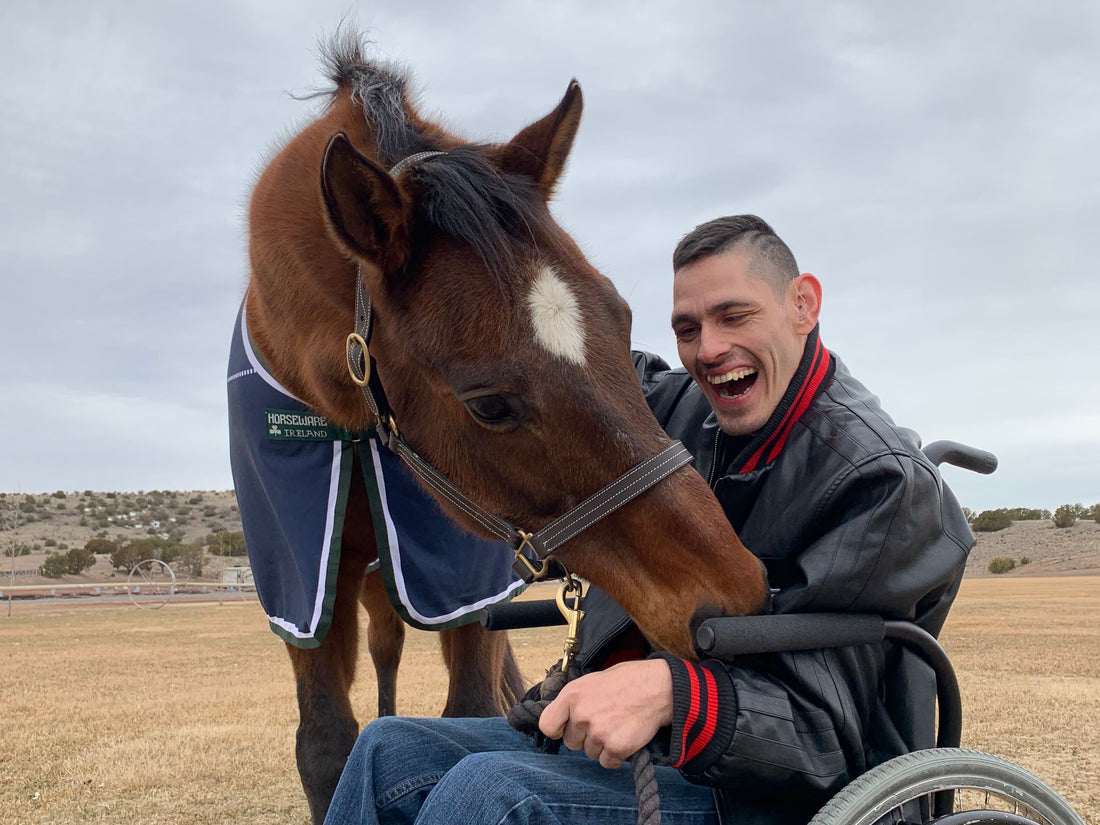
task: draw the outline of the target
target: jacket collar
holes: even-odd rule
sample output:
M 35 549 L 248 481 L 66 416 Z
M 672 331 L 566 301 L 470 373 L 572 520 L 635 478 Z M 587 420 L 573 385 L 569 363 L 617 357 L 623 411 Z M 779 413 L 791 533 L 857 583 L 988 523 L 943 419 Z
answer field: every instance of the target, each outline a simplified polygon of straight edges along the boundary
M 748 473 L 773 462 L 781 452 L 795 424 L 806 412 L 816 397 L 828 387 L 832 380 L 836 367 L 835 360 L 820 341 L 819 326 L 815 326 L 807 337 L 802 359 L 786 392 L 765 426 L 755 432 L 726 468 L 725 475 Z M 720 439 L 729 438 L 723 434 Z M 716 454 L 711 460 L 718 460 Z

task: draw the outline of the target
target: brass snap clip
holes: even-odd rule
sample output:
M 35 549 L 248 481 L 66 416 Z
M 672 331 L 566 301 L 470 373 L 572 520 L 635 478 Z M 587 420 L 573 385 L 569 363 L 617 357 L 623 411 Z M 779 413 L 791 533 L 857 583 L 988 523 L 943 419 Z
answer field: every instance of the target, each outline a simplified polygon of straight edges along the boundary
M 580 608 L 581 590 L 580 583 L 569 572 L 560 586 L 556 598 L 557 606 L 562 615 L 566 619 L 568 627 L 562 658 L 562 672 L 566 673 L 579 646 L 578 639 L 579 623 L 585 614 Z M 566 599 L 572 593 L 572 607 L 567 606 Z

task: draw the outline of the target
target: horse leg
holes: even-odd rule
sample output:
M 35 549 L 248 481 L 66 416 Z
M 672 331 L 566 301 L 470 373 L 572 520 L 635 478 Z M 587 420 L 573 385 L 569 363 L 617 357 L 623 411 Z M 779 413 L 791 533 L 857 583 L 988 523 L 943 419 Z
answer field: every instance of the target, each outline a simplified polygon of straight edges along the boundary
M 368 564 L 377 555 L 368 501 L 356 458 L 346 512 L 332 621 L 322 644 L 314 649 L 301 649 L 287 645 L 296 680 L 300 720 L 296 740 L 296 761 L 314 825 L 322 824 L 349 753 L 359 733 L 359 725 L 351 707 L 349 693 L 355 676 L 358 653 L 358 600 Z
M 375 668 L 378 694 L 378 717 L 396 715 L 396 695 L 398 667 L 401 659 L 405 635 L 405 624 L 390 603 L 381 572 L 376 572 L 365 576 L 360 594 L 360 600 L 366 609 L 369 619 L 367 634 L 368 648 Z
M 443 717 L 475 716 L 482 717 L 502 715 L 524 694 L 523 681 L 506 633 L 502 631 L 489 631 L 476 622 L 455 628 L 441 631 L 440 638 L 443 657 L 449 673 L 449 690 Z

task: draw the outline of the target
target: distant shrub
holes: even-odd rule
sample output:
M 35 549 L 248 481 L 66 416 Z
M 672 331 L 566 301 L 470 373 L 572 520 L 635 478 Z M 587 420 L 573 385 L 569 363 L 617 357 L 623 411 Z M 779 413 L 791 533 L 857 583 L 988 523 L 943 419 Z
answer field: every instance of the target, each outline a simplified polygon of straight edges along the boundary
M 1016 564 L 1014 560 L 1010 558 L 999 557 L 992 559 L 988 566 L 989 572 L 996 574 L 1001 574 L 1006 573 L 1015 568 Z
M 72 548 L 65 555 L 69 562 L 69 572 L 74 574 L 81 573 L 94 566 L 96 560 L 94 554 L 90 552 L 85 548 Z
M 68 559 L 63 555 L 59 554 L 48 555 L 41 567 L 41 574 L 49 578 L 59 578 L 69 573 Z
M 1030 564 L 1031 562 L 1030 558 L 1027 556 L 1023 556 L 1020 560 L 1020 564 L 1021 566 Z
M 47 547 L 56 547 L 57 543 L 55 539 L 51 538 L 46 538 L 43 544 Z
M 65 499 L 67 495 L 64 491 L 58 490 L 51 494 L 51 498 Z
M 1098 504 L 1094 504 L 1092 512 L 1093 519 L 1096 523 L 1100 523 L 1100 503 L 1096 503 Z
M 102 555 L 112 554 L 118 547 L 117 543 L 101 538 L 94 538 L 86 542 L 85 549 L 93 554 Z
M 178 555 L 178 549 L 175 543 L 156 536 L 152 536 L 148 538 L 138 538 L 118 547 L 110 553 L 111 564 L 117 570 L 128 570 L 141 561 L 154 558 L 170 563 L 175 560 Z
M 975 532 L 993 532 L 1005 529 L 1011 525 L 1012 521 L 1006 510 L 1003 509 L 982 511 L 974 520 L 971 526 Z
M 95 562 L 94 555 L 86 552 L 83 548 L 76 548 L 66 553 L 50 554 L 45 560 L 41 568 L 42 575 L 52 578 L 58 578 L 64 575 L 81 573 L 93 566 Z
M 204 553 L 201 545 L 195 544 L 182 544 L 178 546 L 178 566 L 193 576 L 201 576 L 204 562 Z
M 116 549 L 110 552 L 110 560 L 112 567 L 118 570 L 129 570 L 141 560 L 139 550 L 131 544 L 116 547 Z
M 191 505 L 197 505 L 201 503 L 204 497 L 200 494 L 188 499 L 187 503 Z
M 1054 513 L 1052 519 L 1056 527 L 1061 528 L 1065 528 L 1072 527 L 1077 520 L 1077 512 L 1074 505 L 1065 504 L 1057 508 Z
M 244 539 L 244 535 L 242 531 L 231 532 L 227 531 L 217 531 L 206 536 L 203 541 L 211 554 L 222 556 L 243 556 L 247 552 Z

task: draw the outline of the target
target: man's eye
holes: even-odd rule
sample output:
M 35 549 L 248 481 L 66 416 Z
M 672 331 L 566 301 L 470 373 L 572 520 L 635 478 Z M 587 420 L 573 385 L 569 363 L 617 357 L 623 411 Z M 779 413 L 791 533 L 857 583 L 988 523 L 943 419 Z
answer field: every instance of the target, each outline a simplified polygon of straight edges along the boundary
M 677 340 L 683 341 L 685 340 L 689 340 L 696 334 L 696 328 L 685 328 L 674 329 L 674 334 Z
M 498 395 L 487 395 L 470 399 L 464 402 L 466 407 L 473 417 L 482 423 L 490 425 L 497 425 L 509 422 L 518 418 L 517 412 L 505 397 Z

